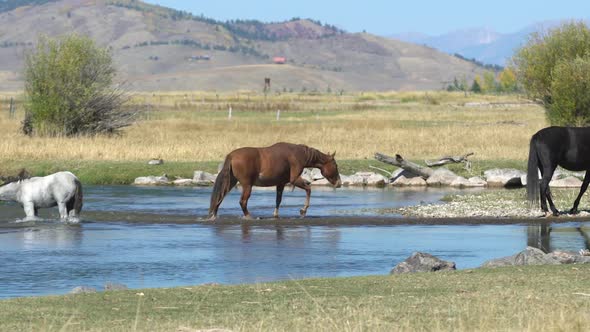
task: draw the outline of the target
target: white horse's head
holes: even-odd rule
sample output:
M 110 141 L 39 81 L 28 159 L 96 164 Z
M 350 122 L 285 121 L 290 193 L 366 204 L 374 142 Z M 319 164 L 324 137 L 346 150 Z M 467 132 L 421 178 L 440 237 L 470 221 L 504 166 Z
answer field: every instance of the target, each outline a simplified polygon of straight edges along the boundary
M 30 173 L 24 169 L 21 169 L 21 170 L 18 175 L 14 176 L 0 176 L 0 187 L 2 187 L 12 183 L 16 183 L 23 180 L 31 178 L 30 177 Z

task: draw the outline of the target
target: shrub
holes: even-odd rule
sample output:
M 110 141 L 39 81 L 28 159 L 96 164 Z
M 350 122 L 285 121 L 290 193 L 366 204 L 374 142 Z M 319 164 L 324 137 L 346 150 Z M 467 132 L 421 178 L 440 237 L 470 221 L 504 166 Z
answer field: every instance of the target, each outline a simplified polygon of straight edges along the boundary
M 80 135 L 110 134 L 133 123 L 136 112 L 127 108 L 125 104 L 128 98 L 123 90 L 114 86 L 113 82 L 116 72 L 109 49 L 97 47 L 90 38 L 72 35 L 60 39 L 50 39 L 42 36 L 34 51 L 27 54 L 25 62 L 25 106 L 26 116 L 23 122 L 23 131 L 29 135 L 47 135 L 51 136 L 62 135 L 69 136 Z
M 572 60 L 561 60 L 557 62 L 552 75 L 553 77 L 551 88 L 553 95 L 551 106 L 551 110 L 548 114 L 550 122 L 557 125 L 570 125 L 583 126 L 590 125 L 590 58 L 586 56 L 577 58 Z
M 590 85 L 590 76 L 586 74 L 590 50 L 590 29 L 582 22 L 569 22 L 545 33 L 533 33 L 525 46 L 518 50 L 512 60 L 518 80 L 529 96 L 542 104 L 545 108 L 549 121 L 555 125 L 577 125 L 588 123 L 587 116 L 589 104 L 581 91 Z M 583 70 L 577 73 L 576 70 Z

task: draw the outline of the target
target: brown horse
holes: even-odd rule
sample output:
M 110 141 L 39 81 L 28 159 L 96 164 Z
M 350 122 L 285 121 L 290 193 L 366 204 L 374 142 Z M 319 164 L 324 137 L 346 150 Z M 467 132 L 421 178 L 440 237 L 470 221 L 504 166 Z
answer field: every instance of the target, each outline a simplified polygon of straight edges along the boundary
M 235 150 L 227 155 L 222 169 L 218 175 L 214 185 L 209 211 L 209 220 L 215 220 L 218 209 L 225 196 L 239 181 L 242 187 L 242 193 L 240 201 L 240 205 L 246 219 L 252 219 L 247 207 L 247 203 L 252 191 L 252 186 L 276 186 L 276 206 L 273 217 L 278 218 L 278 211 L 285 185 L 289 183 L 306 191 L 306 199 L 304 207 L 300 211 L 301 218 L 305 216 L 310 202 L 311 187 L 309 183 L 300 177 L 305 167 L 319 168 L 322 174 L 331 184 L 337 188 L 341 186 L 341 181 L 336 162 L 334 158 L 335 154 L 325 154 L 311 147 L 287 143 L 277 143 L 269 147 L 258 148 L 246 147 Z

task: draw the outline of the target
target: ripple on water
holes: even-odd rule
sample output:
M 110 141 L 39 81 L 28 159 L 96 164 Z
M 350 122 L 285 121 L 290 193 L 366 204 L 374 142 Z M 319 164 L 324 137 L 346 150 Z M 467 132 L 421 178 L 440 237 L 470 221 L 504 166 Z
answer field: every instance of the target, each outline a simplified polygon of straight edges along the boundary
M 524 248 L 534 235 L 543 232 L 529 232 L 526 225 L 454 225 L 450 226 L 414 225 L 334 226 L 288 225 L 288 219 L 283 225 L 214 224 L 192 224 L 198 215 L 206 215 L 210 189 L 162 189 L 90 186 L 84 190 L 87 201 L 79 224 L 64 223 L 55 218 L 55 211 L 43 211 L 41 220 L 22 221 L 22 208 L 12 205 L 1 205 L 0 221 L 0 297 L 10 297 L 66 293 L 76 286 L 87 286 L 102 289 L 106 282 L 122 283 L 131 288 L 148 287 L 167 287 L 215 282 L 235 284 L 295 278 L 384 274 L 414 251 L 425 251 L 457 263 L 458 268 L 476 267 L 487 259 L 510 255 Z M 382 190 L 353 190 L 331 191 L 313 190 L 311 214 L 315 221 L 334 214 L 333 210 L 345 209 L 351 215 L 371 216 L 371 212 L 361 212 L 363 208 L 393 208 L 422 201 L 434 202 L 444 195 L 444 191 L 405 192 Z M 556 225 L 549 240 L 553 248 L 578 250 L 585 243 L 576 228 L 584 223 Z M 253 210 L 260 216 L 271 216 L 275 195 L 273 191 L 260 192 L 253 196 Z M 296 216 L 305 194 L 296 192 L 287 199 L 284 216 Z M 238 192 L 234 192 L 220 209 L 222 216 L 239 215 Z M 165 205 L 165 211 L 175 211 L 173 215 L 155 215 L 159 202 Z M 151 197 L 152 207 L 137 203 L 147 196 Z M 123 205 L 130 210 L 115 210 Z

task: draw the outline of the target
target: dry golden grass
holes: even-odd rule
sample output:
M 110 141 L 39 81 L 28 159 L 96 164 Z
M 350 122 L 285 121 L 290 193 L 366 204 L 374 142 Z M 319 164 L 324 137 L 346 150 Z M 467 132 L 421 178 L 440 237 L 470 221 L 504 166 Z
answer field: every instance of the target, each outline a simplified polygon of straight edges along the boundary
M 505 106 L 463 106 L 467 101 L 488 101 L 500 103 L 523 102 L 514 96 L 468 96 L 444 92 L 414 93 L 367 93 L 351 95 L 305 95 L 287 94 L 267 96 L 246 92 L 219 95 L 208 93 L 178 93 L 137 94 L 134 98 L 135 103 L 150 106 L 144 117 L 135 125 L 126 129 L 120 137 L 44 138 L 29 138 L 19 133 L 22 111 L 13 119 L 9 119 L 4 103 L 0 112 L 0 158 L 7 160 L 144 160 L 148 158 L 159 157 L 169 161 L 197 161 L 220 160 L 231 150 L 244 146 L 263 146 L 283 141 L 307 144 L 325 151 L 337 151 L 339 159 L 357 159 L 372 158 L 373 152 L 399 153 L 411 158 L 433 158 L 449 154 L 461 154 L 472 151 L 477 159 L 525 159 L 528 152 L 528 141 L 533 133 L 546 125 L 543 109 L 535 105 Z M 276 109 L 282 109 L 280 121 L 276 121 Z M 228 121 L 228 109 L 232 107 L 232 119 Z

